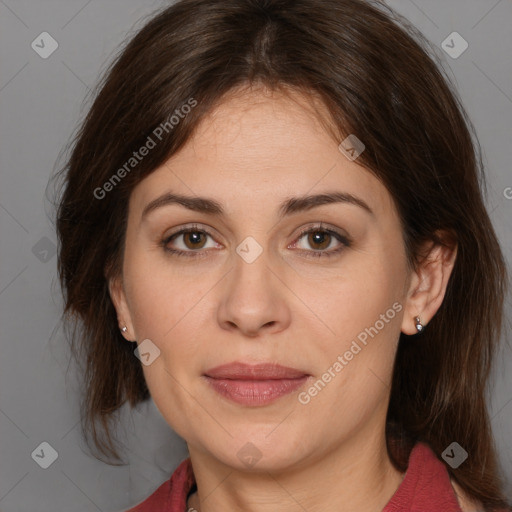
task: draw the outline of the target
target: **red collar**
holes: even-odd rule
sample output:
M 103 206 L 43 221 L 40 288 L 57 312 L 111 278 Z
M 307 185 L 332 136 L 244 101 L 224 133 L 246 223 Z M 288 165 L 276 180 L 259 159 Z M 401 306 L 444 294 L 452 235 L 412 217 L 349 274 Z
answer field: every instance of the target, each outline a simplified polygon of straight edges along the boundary
M 427 510 L 449 512 L 462 512 L 450 482 L 449 474 L 443 463 L 437 458 L 429 447 L 423 443 L 417 443 L 410 452 L 408 467 L 404 478 L 398 489 L 384 508 L 382 512 L 423 512 Z M 141 503 L 126 512 L 187 512 L 187 497 L 197 489 L 190 458 L 186 458 L 176 469 L 169 480 L 165 482 L 151 495 Z

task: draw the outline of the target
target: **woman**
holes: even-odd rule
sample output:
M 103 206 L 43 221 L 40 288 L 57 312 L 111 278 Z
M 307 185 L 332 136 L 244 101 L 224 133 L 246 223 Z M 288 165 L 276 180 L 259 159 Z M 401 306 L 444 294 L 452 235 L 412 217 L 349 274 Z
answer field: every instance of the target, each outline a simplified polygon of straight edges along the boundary
M 402 19 L 382 5 L 359 0 L 181 0 L 153 18 L 131 40 L 103 80 L 63 172 L 64 187 L 58 212 L 59 268 L 69 319 L 74 322 L 75 357 L 86 362 L 85 428 L 102 454 L 118 456 L 109 431 L 114 414 L 127 399 L 132 406 L 151 397 L 170 426 L 186 440 L 190 455 L 158 490 L 131 511 L 305 510 L 310 511 L 466 511 L 507 509 L 483 393 L 500 333 L 507 269 L 481 194 L 484 174 L 470 122 L 452 87 L 428 53 L 426 41 Z

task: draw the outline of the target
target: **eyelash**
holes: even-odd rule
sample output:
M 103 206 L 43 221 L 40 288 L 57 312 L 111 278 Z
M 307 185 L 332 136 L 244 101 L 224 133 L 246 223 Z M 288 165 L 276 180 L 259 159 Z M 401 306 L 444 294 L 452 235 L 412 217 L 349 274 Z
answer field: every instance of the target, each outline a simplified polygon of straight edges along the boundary
M 322 250 L 313 251 L 301 250 L 308 253 L 306 257 L 311 257 L 315 258 L 322 257 L 333 257 L 352 245 L 352 240 L 348 237 L 334 230 L 324 228 L 320 225 L 306 228 L 301 231 L 293 244 L 297 243 L 304 235 L 311 233 L 315 233 L 319 232 L 330 235 L 340 242 L 341 246 L 337 249 L 328 251 Z M 196 250 L 185 251 L 178 249 L 172 249 L 168 247 L 169 242 L 178 236 L 189 233 L 203 233 L 213 238 L 213 235 L 207 230 L 196 226 L 192 226 L 173 233 L 162 240 L 160 244 L 166 253 L 180 257 L 199 258 L 208 256 L 205 251 Z

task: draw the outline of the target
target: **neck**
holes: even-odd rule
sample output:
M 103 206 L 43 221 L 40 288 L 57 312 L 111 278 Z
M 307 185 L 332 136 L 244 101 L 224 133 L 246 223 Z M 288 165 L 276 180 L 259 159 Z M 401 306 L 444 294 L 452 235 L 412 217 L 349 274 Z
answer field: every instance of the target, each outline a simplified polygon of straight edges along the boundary
M 187 510 L 202 512 L 223 512 L 227 510 L 243 510 L 249 512 L 276 510 L 284 512 L 296 512 L 298 506 L 309 512 L 346 512 L 356 510 L 360 512 L 372 512 L 383 508 L 398 488 L 404 476 L 394 468 L 388 456 L 383 431 L 371 438 L 365 434 L 359 438 L 340 445 L 316 457 L 311 457 L 291 467 L 281 467 L 274 470 L 257 471 L 257 464 L 250 473 L 228 466 L 204 452 L 197 451 L 188 446 L 198 490 L 189 498 Z

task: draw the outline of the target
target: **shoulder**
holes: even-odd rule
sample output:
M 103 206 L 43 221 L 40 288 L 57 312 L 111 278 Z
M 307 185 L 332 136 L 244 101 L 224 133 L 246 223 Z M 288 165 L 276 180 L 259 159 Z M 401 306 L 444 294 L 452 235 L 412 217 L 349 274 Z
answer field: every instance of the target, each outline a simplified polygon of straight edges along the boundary
M 481 502 L 474 500 L 455 482 L 451 478 L 450 482 L 453 488 L 460 505 L 462 512 L 483 512 L 484 509 Z

